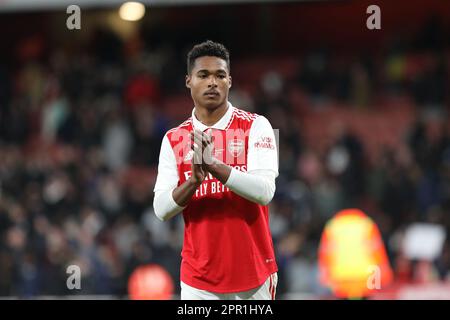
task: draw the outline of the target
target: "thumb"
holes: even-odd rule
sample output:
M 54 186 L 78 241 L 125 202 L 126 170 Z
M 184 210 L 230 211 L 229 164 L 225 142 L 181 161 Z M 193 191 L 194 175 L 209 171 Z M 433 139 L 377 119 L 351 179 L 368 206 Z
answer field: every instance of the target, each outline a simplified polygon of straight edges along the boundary
M 212 133 L 212 131 L 210 128 L 207 132 L 207 135 L 210 141 L 213 142 L 214 142 L 215 137 Z

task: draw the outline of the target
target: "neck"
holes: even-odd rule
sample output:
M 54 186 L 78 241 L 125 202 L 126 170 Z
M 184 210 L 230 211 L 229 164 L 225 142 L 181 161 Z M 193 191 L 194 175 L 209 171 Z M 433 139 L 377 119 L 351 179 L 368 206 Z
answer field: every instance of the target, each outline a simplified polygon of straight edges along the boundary
M 207 126 L 211 126 L 218 122 L 225 114 L 227 112 L 228 108 L 228 104 L 226 101 L 225 103 L 214 109 L 210 109 L 203 107 L 199 106 L 195 106 L 195 108 L 194 113 L 197 119 L 202 123 Z

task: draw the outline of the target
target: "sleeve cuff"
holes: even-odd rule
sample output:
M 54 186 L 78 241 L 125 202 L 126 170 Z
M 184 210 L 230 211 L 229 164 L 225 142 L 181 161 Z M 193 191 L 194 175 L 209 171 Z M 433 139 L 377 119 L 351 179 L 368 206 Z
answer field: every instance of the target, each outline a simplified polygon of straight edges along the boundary
M 232 169 L 230 173 L 230 175 L 227 180 L 225 184 L 225 186 L 229 187 L 233 185 L 234 181 L 236 180 L 236 176 L 239 174 L 238 170 L 237 170 L 233 168 Z

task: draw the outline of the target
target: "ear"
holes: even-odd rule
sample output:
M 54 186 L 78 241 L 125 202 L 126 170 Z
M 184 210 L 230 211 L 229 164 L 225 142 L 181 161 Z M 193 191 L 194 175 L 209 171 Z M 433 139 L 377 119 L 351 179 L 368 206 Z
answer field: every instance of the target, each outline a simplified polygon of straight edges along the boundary
M 229 88 L 231 88 L 232 84 L 232 78 L 233 77 L 229 76 Z
M 189 88 L 190 88 L 191 75 L 190 77 L 190 75 L 186 75 L 185 82 L 186 87 Z

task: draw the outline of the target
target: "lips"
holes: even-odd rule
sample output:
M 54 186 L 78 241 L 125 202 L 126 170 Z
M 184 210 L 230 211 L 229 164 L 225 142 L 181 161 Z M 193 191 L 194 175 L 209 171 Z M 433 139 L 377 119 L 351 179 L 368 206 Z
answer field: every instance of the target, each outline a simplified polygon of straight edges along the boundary
M 219 94 L 219 92 L 215 91 L 208 91 L 203 94 L 206 96 L 218 96 Z

